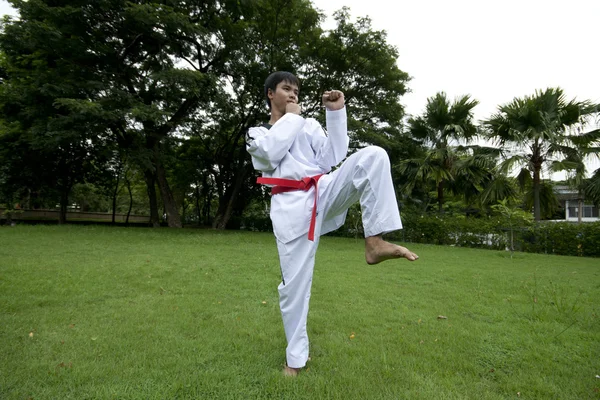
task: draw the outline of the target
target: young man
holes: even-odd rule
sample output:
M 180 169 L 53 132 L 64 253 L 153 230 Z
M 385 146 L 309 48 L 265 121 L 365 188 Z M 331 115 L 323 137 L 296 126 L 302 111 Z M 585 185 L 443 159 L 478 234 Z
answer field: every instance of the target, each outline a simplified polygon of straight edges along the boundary
M 321 98 L 326 109 L 327 134 L 316 120 L 302 117 L 298 102 L 299 80 L 290 72 L 275 72 L 266 79 L 265 92 L 271 115 L 269 123 L 249 130 L 247 148 L 255 168 L 263 173 L 257 182 L 273 186 L 270 213 L 279 254 L 282 278 L 279 288 L 280 305 L 287 341 L 285 374 L 295 376 L 308 360 L 309 352 L 306 326 L 315 256 L 320 236 L 343 225 L 348 208 L 360 200 L 365 238 L 365 256 L 367 264 L 376 264 L 387 259 L 404 258 L 413 261 L 419 257 L 404 247 L 384 241 L 380 235 L 402 228 L 390 171 L 389 157 L 383 149 L 373 146 L 365 148 L 352 155 L 335 172 L 329 172 L 346 157 L 348 150 L 347 119 L 343 93 L 336 90 L 326 91 Z

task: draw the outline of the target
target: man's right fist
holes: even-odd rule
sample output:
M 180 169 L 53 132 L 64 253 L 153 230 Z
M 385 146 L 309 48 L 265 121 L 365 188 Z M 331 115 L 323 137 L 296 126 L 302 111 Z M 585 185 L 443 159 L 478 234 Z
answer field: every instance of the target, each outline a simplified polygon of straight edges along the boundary
M 286 113 L 291 113 L 299 115 L 301 114 L 301 108 L 299 104 L 293 103 L 287 103 L 286 106 Z

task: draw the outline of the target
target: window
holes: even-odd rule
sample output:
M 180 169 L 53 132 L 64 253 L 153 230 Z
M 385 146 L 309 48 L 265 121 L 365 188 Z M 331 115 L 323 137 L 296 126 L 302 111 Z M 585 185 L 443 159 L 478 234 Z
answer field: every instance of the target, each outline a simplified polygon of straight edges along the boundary
M 598 209 L 592 205 L 584 205 L 583 210 L 583 217 L 587 218 L 598 217 Z
M 593 205 L 584 204 L 583 208 L 582 217 L 585 218 L 599 218 L 599 210 Z M 578 206 L 569 206 L 567 209 L 567 218 L 578 218 Z

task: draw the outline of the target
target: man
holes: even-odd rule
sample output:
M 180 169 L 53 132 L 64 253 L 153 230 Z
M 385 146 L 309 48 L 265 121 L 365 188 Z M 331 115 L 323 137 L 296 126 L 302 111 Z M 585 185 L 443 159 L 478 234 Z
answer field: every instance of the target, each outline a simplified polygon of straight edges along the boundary
M 308 359 L 308 339 L 306 327 L 315 255 L 321 235 L 343 226 L 348 208 L 360 200 L 365 237 L 365 256 L 367 264 L 376 264 L 387 259 L 404 258 L 413 261 L 419 257 L 404 247 L 384 241 L 380 235 L 402 228 L 390 171 L 389 157 L 383 149 L 373 146 L 361 150 L 351 156 L 334 172 L 329 172 L 347 156 L 349 142 L 344 94 L 338 90 L 326 91 L 321 98 L 326 109 L 327 134 L 316 120 L 302 117 L 298 102 L 299 81 L 292 73 L 279 71 L 270 75 L 265 81 L 265 92 L 271 115 L 269 123 L 249 130 L 247 149 L 251 155 L 254 168 L 262 172 L 259 183 L 273 186 L 270 214 L 276 238 L 280 261 L 282 281 L 279 287 L 280 305 L 287 341 L 285 375 L 296 376 Z

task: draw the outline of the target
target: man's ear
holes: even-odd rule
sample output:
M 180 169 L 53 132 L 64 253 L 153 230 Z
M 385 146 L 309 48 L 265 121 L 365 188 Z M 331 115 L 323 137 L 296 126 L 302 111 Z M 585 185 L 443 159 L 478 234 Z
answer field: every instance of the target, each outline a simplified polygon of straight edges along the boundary
M 271 99 L 274 97 L 274 92 L 273 90 L 269 88 L 267 92 L 267 96 L 270 100 Z

